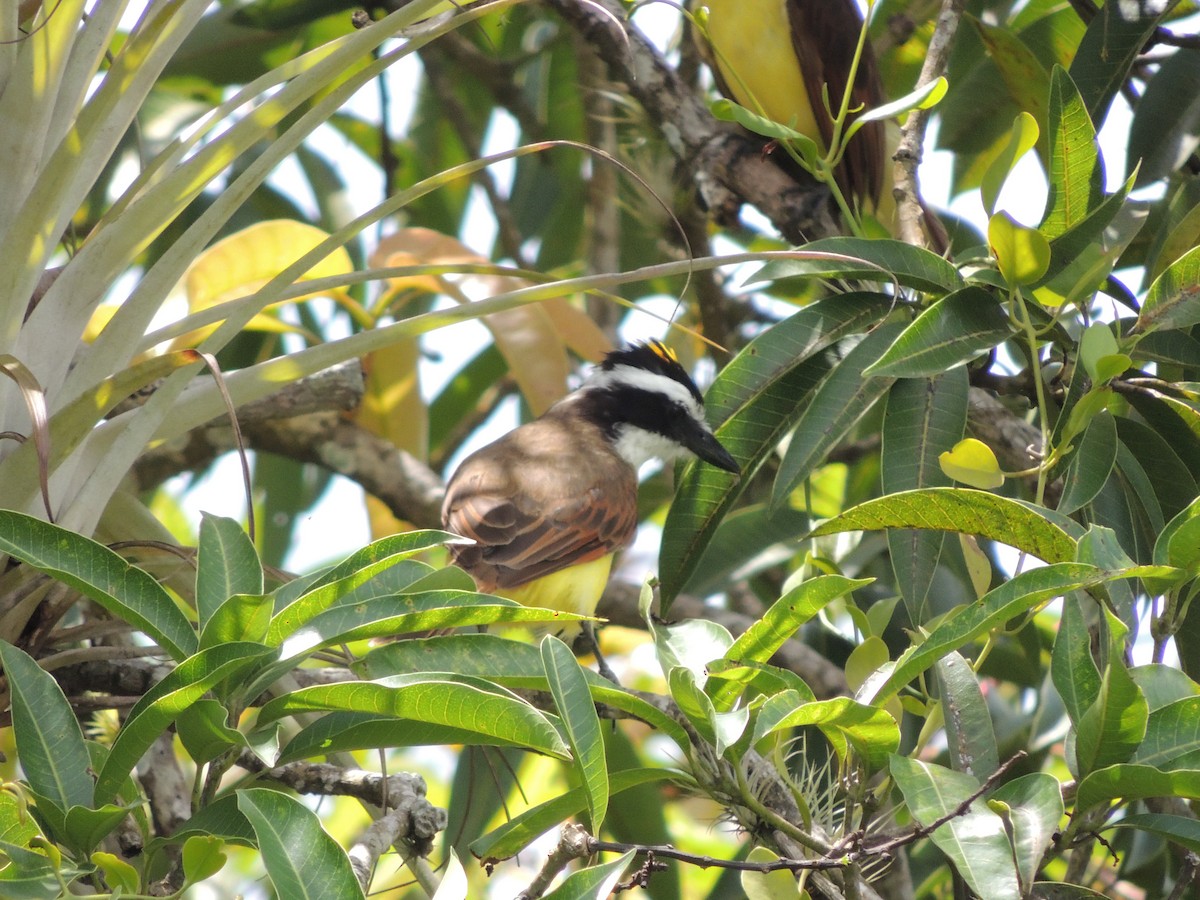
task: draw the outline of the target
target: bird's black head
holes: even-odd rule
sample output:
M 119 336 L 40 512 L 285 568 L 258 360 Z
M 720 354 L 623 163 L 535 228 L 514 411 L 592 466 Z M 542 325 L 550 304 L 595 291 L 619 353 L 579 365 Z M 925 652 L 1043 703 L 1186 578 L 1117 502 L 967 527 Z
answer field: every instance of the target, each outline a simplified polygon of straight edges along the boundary
M 587 416 L 601 426 L 620 454 L 635 467 L 648 459 L 657 457 L 669 461 L 691 454 L 724 470 L 739 474 L 739 465 L 713 435 L 704 417 L 703 398 L 697 386 L 671 350 L 659 341 L 648 341 L 610 352 L 589 377 L 579 392 Z

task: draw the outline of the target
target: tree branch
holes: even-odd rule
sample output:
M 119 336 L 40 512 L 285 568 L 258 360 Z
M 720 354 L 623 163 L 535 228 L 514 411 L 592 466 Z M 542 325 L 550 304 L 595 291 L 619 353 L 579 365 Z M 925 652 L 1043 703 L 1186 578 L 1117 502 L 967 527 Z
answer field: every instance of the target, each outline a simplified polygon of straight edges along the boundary
M 903 126 L 900 144 L 894 156 L 894 191 L 901 239 L 915 246 L 926 246 L 928 242 L 924 225 L 924 211 L 920 199 L 917 171 L 921 160 L 925 133 L 930 113 L 928 109 L 915 109 L 910 112 Z M 944 0 L 916 87 L 920 88 L 936 80 L 944 72 L 956 32 L 964 10 L 964 0 Z

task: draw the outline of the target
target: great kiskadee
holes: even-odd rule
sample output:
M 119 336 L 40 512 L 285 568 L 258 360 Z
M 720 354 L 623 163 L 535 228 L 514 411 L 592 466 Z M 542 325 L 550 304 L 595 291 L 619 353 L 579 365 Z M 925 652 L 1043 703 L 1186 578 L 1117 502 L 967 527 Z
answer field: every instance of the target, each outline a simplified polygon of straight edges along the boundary
M 836 112 L 842 102 L 863 21 L 854 0 L 695 0 L 694 6 L 708 7 L 707 35 L 711 48 L 699 41 L 721 93 L 745 107 L 808 136 L 826 152 L 833 133 L 833 121 L 826 108 L 823 92 L 827 92 L 829 106 Z M 891 186 L 886 157 L 886 131 L 882 120 L 867 123 L 850 141 L 835 176 L 847 201 L 878 217 L 889 228 L 894 202 L 884 184 Z M 884 94 L 870 43 L 864 44 L 852 90 L 851 110 L 876 107 L 884 103 Z
M 705 419 L 702 395 L 672 351 L 656 340 L 610 352 L 579 388 L 537 418 L 466 457 L 449 481 L 441 515 L 446 529 L 475 542 L 450 548 L 455 562 L 472 575 L 480 591 L 506 597 L 527 605 L 592 616 L 609 578 L 613 554 L 633 543 L 637 525 L 638 468 L 652 457 L 672 461 L 692 454 L 728 472 L 739 473 L 738 463 L 716 439 Z M 596 647 L 594 632 L 585 625 L 603 675 L 611 676 Z

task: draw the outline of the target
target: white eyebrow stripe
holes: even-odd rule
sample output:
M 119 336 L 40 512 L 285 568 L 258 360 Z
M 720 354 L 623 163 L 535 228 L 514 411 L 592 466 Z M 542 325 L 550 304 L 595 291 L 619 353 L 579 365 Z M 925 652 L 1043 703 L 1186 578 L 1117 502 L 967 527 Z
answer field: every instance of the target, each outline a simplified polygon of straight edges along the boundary
M 696 420 L 707 427 L 703 409 L 688 388 L 672 378 L 636 367 L 624 365 L 619 365 L 610 370 L 596 369 L 585 382 L 581 390 L 610 388 L 617 386 L 626 386 L 665 395 L 672 400 L 683 405 Z

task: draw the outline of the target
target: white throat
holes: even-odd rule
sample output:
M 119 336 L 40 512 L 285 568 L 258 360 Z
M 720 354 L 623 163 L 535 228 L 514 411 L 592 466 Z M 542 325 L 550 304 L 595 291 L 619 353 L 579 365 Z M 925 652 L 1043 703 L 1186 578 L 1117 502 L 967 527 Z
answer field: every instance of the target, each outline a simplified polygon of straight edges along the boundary
M 667 463 L 692 456 L 690 452 L 679 444 L 659 434 L 634 426 L 626 424 L 620 426 L 613 446 L 617 453 L 636 470 L 641 468 L 643 464 L 653 459 L 660 459 Z

